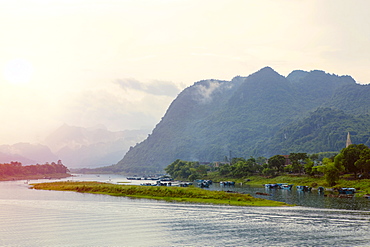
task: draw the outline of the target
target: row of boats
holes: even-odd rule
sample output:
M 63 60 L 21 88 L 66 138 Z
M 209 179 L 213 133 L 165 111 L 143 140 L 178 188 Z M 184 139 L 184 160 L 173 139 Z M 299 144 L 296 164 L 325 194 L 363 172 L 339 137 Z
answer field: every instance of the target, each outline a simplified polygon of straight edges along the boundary
M 278 183 L 274 184 L 266 184 L 265 185 L 264 184 L 265 188 L 270 189 L 282 189 L 291 190 L 294 184 Z
M 212 180 L 195 180 L 194 183 L 196 183 L 197 186 L 201 188 L 209 188 L 209 186 L 213 184 Z
M 153 180 L 168 181 L 173 181 L 173 179 L 168 177 L 126 177 L 127 180 Z
M 233 181 L 221 181 L 220 184 L 220 186 L 235 186 L 235 182 Z
M 188 187 L 194 183 L 188 182 L 173 182 L 171 181 L 165 182 L 157 180 L 155 184 L 148 182 L 140 184 L 142 186 L 166 186 L 183 187 Z
M 353 197 L 356 192 L 356 189 L 354 188 L 335 188 L 334 191 L 337 191 L 339 195 L 337 196 L 340 197 Z M 294 185 L 292 184 L 281 183 L 278 183 L 274 184 L 266 184 L 264 185 L 266 189 L 281 189 L 290 190 L 292 189 Z M 299 185 L 297 186 L 296 187 L 297 191 L 308 192 L 312 191 L 312 187 Z M 320 193 L 324 193 L 325 190 L 324 187 L 319 186 L 317 190 L 319 194 Z
M 155 184 L 147 183 L 140 184 L 146 186 L 174 186 L 187 187 L 191 185 L 195 184 L 199 187 L 204 188 L 208 188 L 213 183 L 212 180 L 195 180 L 194 183 L 189 182 L 185 182 L 173 183 L 173 179 L 169 178 L 160 178 L 153 178 L 149 179 L 144 177 L 143 180 L 158 180 Z M 356 188 L 335 188 L 334 191 L 337 191 L 339 195 L 328 194 L 328 196 L 345 197 L 353 197 L 356 192 Z M 294 184 L 280 183 L 273 184 L 266 184 L 263 186 L 267 189 L 275 189 L 292 190 Z M 312 187 L 308 186 L 298 185 L 296 187 L 297 191 L 307 192 L 311 192 Z M 228 181 L 221 181 L 219 186 L 234 186 L 236 182 Z M 319 186 L 317 190 L 321 195 L 325 191 L 324 187 Z M 127 180 L 140 180 L 143 178 L 133 177 L 128 177 Z M 261 194 L 271 195 L 267 193 L 257 192 L 256 194 Z M 365 196 L 370 199 L 370 193 Z
M 293 188 L 294 184 L 278 183 L 274 184 L 266 184 L 264 185 L 266 189 L 280 189 L 291 190 Z M 297 186 L 296 187 L 297 191 L 310 192 L 312 189 L 312 187 L 300 185 L 299 185 Z M 318 187 L 318 192 L 320 193 L 324 192 L 324 188 L 322 187 Z

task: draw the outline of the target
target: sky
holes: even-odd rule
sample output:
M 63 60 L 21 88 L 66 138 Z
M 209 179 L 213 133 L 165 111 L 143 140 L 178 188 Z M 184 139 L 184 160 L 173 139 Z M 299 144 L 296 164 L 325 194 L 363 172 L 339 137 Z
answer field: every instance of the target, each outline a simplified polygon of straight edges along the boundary
M 207 79 L 230 80 L 237 75 L 247 76 L 268 65 L 285 77 L 293 70 L 300 69 L 308 71 L 317 69 L 339 75 L 350 75 L 360 84 L 370 84 L 370 1 L 366 0 L 222 0 L 0 0 L 0 115 L 1 119 L 0 144 L 13 144 L 19 142 L 41 143 L 46 136 L 63 124 L 86 127 L 102 125 L 113 131 L 132 129 L 147 129 L 151 131 L 164 115 L 170 104 L 182 90 L 200 80 Z

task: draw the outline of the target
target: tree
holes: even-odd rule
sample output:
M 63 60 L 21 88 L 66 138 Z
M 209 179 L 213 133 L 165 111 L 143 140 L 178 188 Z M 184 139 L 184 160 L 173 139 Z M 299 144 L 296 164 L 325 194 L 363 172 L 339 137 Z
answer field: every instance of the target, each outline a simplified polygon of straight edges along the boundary
M 278 172 L 283 170 L 284 164 L 285 166 L 285 161 L 286 161 L 285 157 L 281 155 L 274 155 L 276 156 L 272 156 L 268 161 L 269 167 L 271 168 L 275 168 Z
M 187 162 L 178 159 L 172 163 L 164 169 L 171 177 L 178 179 L 186 179 L 191 175 L 190 168 Z
M 309 158 L 313 161 L 314 161 L 314 162 L 319 160 L 319 154 L 315 153 L 317 154 L 311 154 Z
M 241 161 L 242 162 L 246 162 L 246 160 L 244 158 L 240 157 L 238 158 L 232 158 L 231 163 L 233 165 Z
M 359 171 L 362 175 L 362 178 L 367 178 L 369 177 L 370 169 L 370 149 L 369 148 L 361 150 L 360 154 L 360 158 L 355 162 L 355 166 L 357 167 Z
M 232 172 L 231 173 L 232 176 L 236 178 L 240 178 L 251 175 L 252 171 L 253 173 L 253 167 L 252 169 L 251 164 L 249 164 L 245 161 L 239 161 L 231 167 Z
M 277 171 L 276 169 L 272 168 L 264 168 L 262 172 L 262 174 L 269 177 L 270 176 L 275 176 Z
M 231 172 L 231 166 L 228 164 L 222 164 L 219 168 L 219 174 L 222 176 L 228 176 Z
M 299 174 L 301 174 L 303 169 L 303 162 L 308 158 L 307 153 L 290 153 L 289 158 L 291 160 L 293 169 L 293 172 L 299 172 Z
M 340 178 L 340 174 L 344 169 L 344 167 L 339 164 L 340 163 L 334 161 L 334 163 L 331 159 L 327 158 L 324 158 L 323 161 L 322 171 L 325 175 L 325 179 L 329 185 L 330 186 L 334 186 L 339 179 Z
M 361 171 L 364 167 L 362 166 L 362 162 L 360 159 L 361 157 L 361 153 L 363 153 L 363 156 L 366 157 L 367 151 L 363 151 L 369 148 L 363 144 L 352 144 L 347 147 L 342 149 L 341 151 L 335 158 L 336 165 L 343 165 L 345 169 L 346 172 L 353 173 L 356 179 L 357 177 L 357 173 Z M 365 157 L 363 161 L 367 161 Z M 357 161 L 360 161 L 356 164 L 356 163 Z
M 306 162 L 304 166 L 304 172 L 310 176 L 313 176 L 315 174 L 315 170 L 313 169 L 314 165 L 314 161 L 310 160 L 312 159 L 307 158 L 306 161 Z
M 293 168 L 292 164 L 290 164 L 286 166 L 285 165 L 284 170 L 285 172 L 292 173 L 293 172 Z
M 165 171 L 172 177 L 176 179 L 183 180 L 187 180 L 192 181 L 201 177 L 203 177 L 207 175 L 208 166 L 204 165 L 200 165 L 199 162 L 195 162 L 185 161 L 177 159 L 177 160 L 172 163 L 165 168 Z
M 267 163 L 267 158 L 261 156 L 256 159 L 256 163 L 261 166 L 266 163 Z

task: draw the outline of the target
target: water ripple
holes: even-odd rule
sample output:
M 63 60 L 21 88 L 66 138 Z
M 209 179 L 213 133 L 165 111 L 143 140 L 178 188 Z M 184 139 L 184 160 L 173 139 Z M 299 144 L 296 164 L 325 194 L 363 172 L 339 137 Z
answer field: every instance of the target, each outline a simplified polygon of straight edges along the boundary
M 0 183 L 0 246 L 126 246 L 369 246 L 370 240 L 369 232 L 370 218 L 370 212 L 349 210 L 308 208 L 304 207 L 281 207 L 277 208 L 267 207 L 241 207 L 176 203 L 170 203 L 159 201 L 68 192 L 28 190 L 25 186 L 15 183 Z

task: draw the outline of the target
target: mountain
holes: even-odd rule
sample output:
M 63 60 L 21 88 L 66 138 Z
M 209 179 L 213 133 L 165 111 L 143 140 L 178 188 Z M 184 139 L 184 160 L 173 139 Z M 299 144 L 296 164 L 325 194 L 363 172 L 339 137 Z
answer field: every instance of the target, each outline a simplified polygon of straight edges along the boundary
M 130 147 L 141 141 L 146 137 L 148 132 L 144 130 L 108 131 L 104 126 L 99 126 L 92 128 L 87 128 L 71 126 L 64 124 L 46 138 L 44 143 L 62 160 L 64 164 L 70 168 L 93 167 L 110 165 L 118 162 L 124 155 Z
M 357 115 L 362 114 L 370 114 L 370 86 L 368 85 L 350 84 L 343 87 L 339 90 L 335 90 L 334 94 L 331 99 L 331 100 L 326 103 L 325 106 L 330 107 L 334 109 L 341 109 L 345 112 L 349 114 L 353 114 Z
M 316 111 L 312 112 L 306 117 L 292 123 L 281 129 L 267 142 L 263 143 L 264 144 L 256 149 L 266 149 L 268 154 L 288 154 L 291 152 L 305 152 L 310 153 L 338 151 L 345 147 L 346 139 L 345 133 L 350 132 L 351 136 L 352 142 L 356 144 L 362 143 L 370 147 L 370 134 L 369 130 L 370 122 L 370 117 L 368 114 L 354 115 L 348 114 L 343 111 L 329 108 L 318 108 Z
M 370 107 L 368 93 L 370 86 L 356 84 L 352 77 L 329 74 L 319 70 L 309 72 L 298 70 L 292 72 L 286 77 L 279 74 L 270 67 L 266 67 L 246 77 L 237 76 L 230 81 L 210 80 L 200 81 L 182 91 L 169 107 L 164 116 L 146 139 L 129 150 L 119 163 L 111 167 L 112 170 L 127 173 L 140 173 L 163 172 L 163 168 L 177 159 L 206 162 L 223 161 L 230 156 L 235 157 L 263 156 L 268 157 L 277 154 L 284 154 L 298 150 L 304 152 L 339 151 L 342 147 L 342 140 L 350 130 L 353 136 L 361 137 L 358 141 L 366 139 L 369 120 L 368 114 Z
M 8 163 L 8 164 L 12 162 L 19 162 L 23 164 L 24 165 L 36 164 L 37 162 L 33 160 L 31 160 L 27 158 L 17 154 L 12 154 L 0 152 L 0 162 L 1 164 Z
M 47 146 L 39 144 L 21 143 L 10 145 L 0 145 L 0 163 L 10 163 L 11 161 L 15 161 L 20 162 L 24 165 L 29 165 L 38 163 L 43 164 L 47 162 L 51 163 L 52 162 L 57 162 L 58 158 L 55 154 L 54 155 Z

